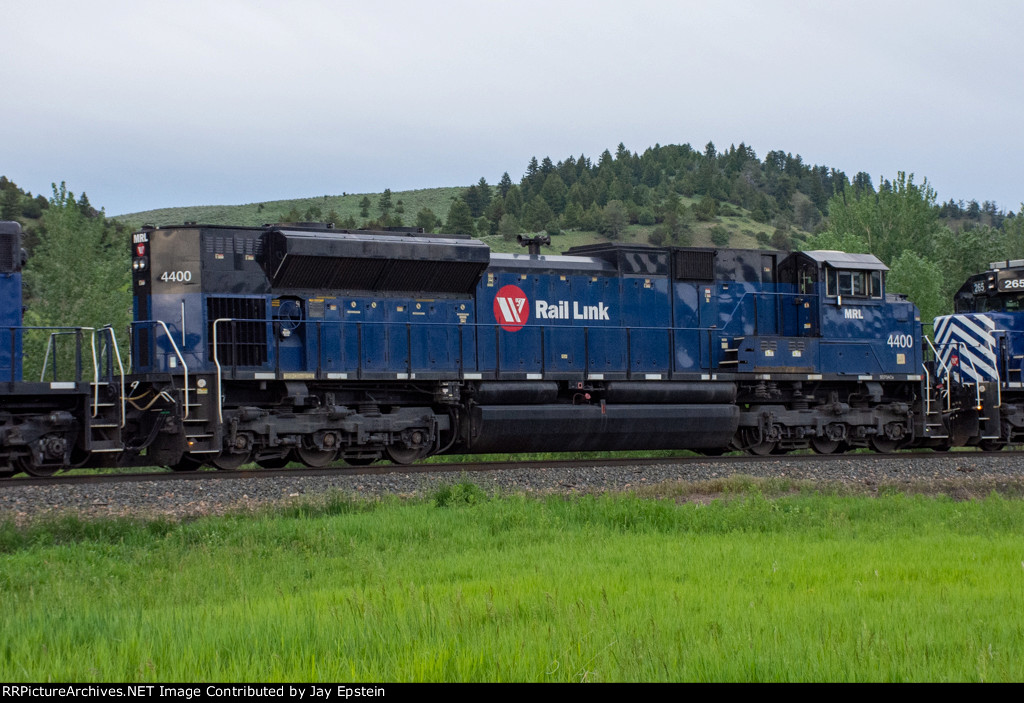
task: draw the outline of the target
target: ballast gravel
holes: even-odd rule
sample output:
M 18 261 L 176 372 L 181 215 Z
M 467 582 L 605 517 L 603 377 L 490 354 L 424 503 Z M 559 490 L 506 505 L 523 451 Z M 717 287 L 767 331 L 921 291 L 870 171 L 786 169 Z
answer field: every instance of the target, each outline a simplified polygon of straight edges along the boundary
M 13 520 L 19 524 L 38 515 L 70 512 L 86 517 L 161 517 L 180 519 L 256 509 L 297 501 L 307 501 L 331 492 L 369 499 L 391 496 L 403 498 L 428 497 L 445 484 L 473 482 L 489 494 L 575 494 L 633 490 L 649 496 L 672 496 L 681 501 L 707 499 L 722 489 L 718 481 L 736 475 L 810 481 L 819 486 L 846 485 L 856 491 L 872 493 L 889 486 L 951 495 L 957 498 L 981 497 L 993 490 L 1024 494 L 1024 458 L 1016 454 L 985 454 L 978 452 L 957 452 L 924 457 L 859 455 L 825 461 L 812 457 L 773 457 L 745 459 L 667 461 L 658 464 L 507 469 L 466 473 L 450 469 L 444 471 L 354 475 L 341 472 L 328 475 L 100 483 L 81 482 L 46 485 L 19 485 L 18 480 L 0 482 L 0 521 Z

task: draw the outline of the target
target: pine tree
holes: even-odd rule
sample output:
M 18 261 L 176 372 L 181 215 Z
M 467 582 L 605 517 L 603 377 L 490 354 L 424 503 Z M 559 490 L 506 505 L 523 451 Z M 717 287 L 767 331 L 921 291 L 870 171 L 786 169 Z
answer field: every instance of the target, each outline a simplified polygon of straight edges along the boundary
M 473 234 L 475 227 L 474 221 L 468 205 L 460 198 L 455 198 L 449 210 L 445 227 L 447 233 L 458 234 Z
M 499 192 L 503 198 L 506 197 L 513 184 L 507 171 L 503 173 L 503 174 L 499 182 L 498 187 Z
M 390 189 L 385 189 L 378 202 L 378 208 L 383 216 L 386 217 L 393 207 L 392 200 L 392 194 Z

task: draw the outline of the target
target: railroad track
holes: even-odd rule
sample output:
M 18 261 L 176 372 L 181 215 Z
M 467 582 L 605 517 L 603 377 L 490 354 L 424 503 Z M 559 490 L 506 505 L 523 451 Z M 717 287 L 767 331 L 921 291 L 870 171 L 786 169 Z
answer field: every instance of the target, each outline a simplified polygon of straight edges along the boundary
M 520 461 L 513 460 L 457 463 L 425 463 L 398 465 L 384 462 L 362 467 L 339 465 L 320 468 L 305 467 L 274 469 L 258 469 L 180 471 L 154 470 L 138 472 L 91 470 L 87 473 L 74 472 L 42 478 L 23 475 L 0 480 L 0 491 L 10 487 L 88 484 L 107 484 L 149 482 L 166 482 L 317 477 L 329 477 L 475 473 L 495 471 L 528 470 L 562 470 L 595 467 L 645 467 L 663 465 L 711 464 L 725 466 L 752 464 L 762 465 L 774 462 L 827 464 L 831 462 L 884 462 L 896 459 L 917 462 L 948 458 L 989 457 L 1024 460 L 1024 450 L 985 453 L 971 450 L 943 453 L 925 450 L 885 454 L 873 453 L 821 455 L 811 453 L 759 456 L 740 454 L 715 457 L 696 455 L 681 455 L 676 457 L 636 458 L 563 459 Z
M 647 459 L 630 458 L 398 466 L 385 464 L 355 468 L 236 471 L 164 472 L 59 476 L 47 479 L 15 478 L 0 483 L 0 522 L 23 524 L 43 515 L 72 514 L 81 519 L 101 518 L 190 519 L 308 501 L 317 502 L 328 497 L 372 501 L 388 497 L 429 499 L 445 486 L 469 481 L 490 495 L 524 495 L 573 494 L 634 491 L 647 496 L 673 497 L 678 500 L 710 500 L 730 490 L 730 476 L 747 476 L 782 479 L 829 488 L 842 483 L 856 492 L 880 492 L 892 488 L 946 494 L 961 498 L 983 497 L 995 490 L 1008 496 L 1024 496 L 1024 462 L 1020 452 L 984 453 L 973 450 L 944 453 L 924 452 L 888 454 L 806 455 L 702 457 L 694 456 Z

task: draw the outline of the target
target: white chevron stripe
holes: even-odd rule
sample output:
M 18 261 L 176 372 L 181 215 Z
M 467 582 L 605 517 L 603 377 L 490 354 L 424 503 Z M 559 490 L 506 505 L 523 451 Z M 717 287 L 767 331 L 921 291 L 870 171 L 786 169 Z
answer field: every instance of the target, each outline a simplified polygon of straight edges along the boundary
M 962 375 L 976 382 L 987 381 L 995 381 L 998 377 L 997 368 L 996 341 L 990 331 L 996 331 L 996 322 L 988 315 L 969 315 L 959 314 L 937 318 L 935 324 L 936 352 L 941 363 L 938 374 L 943 377 L 942 365 L 949 367 L 954 354 L 959 358 L 958 370 Z
M 958 321 L 960 330 L 963 335 L 968 336 L 967 332 L 973 333 L 973 336 L 990 347 L 994 345 L 995 341 L 991 334 L 978 325 L 976 320 L 968 316 L 964 315 L 958 317 Z
M 960 355 L 960 366 L 962 370 L 967 371 L 973 367 L 979 374 L 983 374 L 987 380 L 996 380 L 996 374 L 994 359 L 991 364 L 973 354 L 968 350 L 962 349 Z M 965 363 L 965 359 L 971 363 Z

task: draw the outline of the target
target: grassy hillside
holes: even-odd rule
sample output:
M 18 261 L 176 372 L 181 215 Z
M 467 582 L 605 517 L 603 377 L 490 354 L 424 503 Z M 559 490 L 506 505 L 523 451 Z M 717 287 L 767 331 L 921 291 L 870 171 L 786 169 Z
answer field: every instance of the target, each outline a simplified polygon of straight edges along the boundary
M 318 208 L 321 213 L 320 219 L 325 219 L 332 210 L 342 219 L 352 216 L 357 222 L 362 222 L 359 203 L 366 196 L 371 202 L 370 213 L 371 217 L 379 215 L 377 204 L 381 193 L 361 193 L 331 196 L 325 195 L 316 197 L 234 205 L 199 206 L 158 209 L 115 216 L 116 220 L 138 226 L 145 224 L 162 225 L 176 225 L 187 221 L 209 224 L 256 226 L 285 220 L 285 215 L 294 209 L 303 214 L 311 208 Z M 393 203 L 402 200 L 404 211 L 403 219 L 410 225 L 415 221 L 416 213 L 424 208 L 428 208 L 443 219 L 447 213 L 453 197 L 457 197 L 465 188 L 451 187 L 397 192 L 392 194 Z
M 351 217 L 360 225 L 367 219 L 361 216 L 359 203 L 365 196 L 371 201 L 370 217 L 379 215 L 377 204 L 382 193 L 360 193 L 233 205 L 201 206 L 166 208 L 121 215 L 112 218 L 135 228 L 144 224 L 173 225 L 189 222 L 224 225 L 253 226 L 289 220 L 286 215 L 293 211 L 305 213 L 311 209 L 319 209 L 322 219 L 326 219 L 333 209 L 340 220 Z M 758 234 L 763 239 L 770 236 L 774 230 L 771 225 L 754 221 L 746 210 L 734 206 L 735 216 L 720 216 L 709 222 L 692 222 L 690 246 L 716 246 L 712 239 L 714 229 L 720 228 L 728 234 L 728 246 L 738 248 L 770 248 L 758 241 Z M 402 201 L 404 212 L 401 216 L 406 226 L 414 226 L 417 212 L 426 207 L 444 221 L 452 202 L 466 189 L 458 187 L 392 192 L 392 202 Z M 550 253 L 562 253 L 570 247 L 608 241 L 596 231 L 570 230 L 552 238 L 552 245 L 544 250 Z M 655 226 L 630 225 L 621 241 L 647 244 Z M 519 252 L 524 250 L 514 241 L 507 241 L 496 235 L 481 237 L 495 252 Z M 794 229 L 793 234 L 798 244 L 810 234 Z M 682 203 L 691 207 L 699 199 L 682 197 Z

